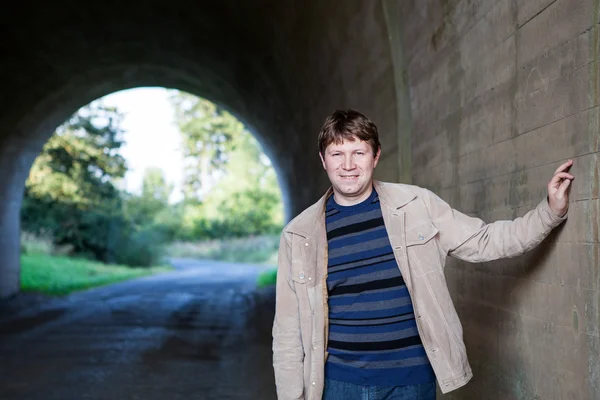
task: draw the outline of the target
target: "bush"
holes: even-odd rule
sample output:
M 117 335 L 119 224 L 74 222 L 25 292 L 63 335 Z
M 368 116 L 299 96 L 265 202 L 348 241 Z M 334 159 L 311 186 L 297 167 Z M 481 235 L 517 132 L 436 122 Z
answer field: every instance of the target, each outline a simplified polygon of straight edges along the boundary
M 115 261 L 114 256 L 114 250 L 111 246 L 111 237 L 128 224 L 118 213 L 121 203 L 107 200 L 102 206 L 86 209 L 81 208 L 77 204 L 64 202 L 60 203 L 48 198 L 29 198 L 25 197 L 21 211 L 22 219 L 22 226 L 24 230 L 42 238 L 51 238 L 55 252 L 60 248 L 63 253 L 110 263 Z
M 279 243 L 279 235 L 262 235 L 243 238 L 224 239 L 195 242 L 174 242 L 166 248 L 166 254 L 172 257 L 183 257 L 203 259 L 208 259 L 232 262 L 257 263 L 275 265 Z
M 276 284 L 277 270 L 278 269 L 275 268 L 264 271 L 260 274 L 259 275 L 257 279 L 257 286 L 260 287 L 264 287 L 274 285 Z
M 37 235 L 33 233 L 29 232 L 21 232 L 21 252 L 27 254 L 44 254 L 49 255 L 54 254 L 55 250 L 52 238 L 48 235 Z
M 138 267 L 149 267 L 161 263 L 163 258 L 164 250 L 164 244 L 165 237 L 158 230 L 152 229 L 145 229 L 138 232 L 133 232 L 121 238 L 120 242 L 115 249 L 115 263 Z
M 160 263 L 162 256 L 162 245 L 165 241 L 165 236 L 159 230 L 148 226 L 138 228 L 122 214 L 120 201 L 106 203 L 103 209 L 83 210 L 72 204 L 54 202 L 47 199 L 27 199 L 22 209 L 22 225 L 28 231 L 23 240 L 22 249 L 25 253 L 36 252 L 46 254 L 60 254 L 100 261 L 104 263 L 146 267 Z M 109 210 L 109 205 L 114 208 Z

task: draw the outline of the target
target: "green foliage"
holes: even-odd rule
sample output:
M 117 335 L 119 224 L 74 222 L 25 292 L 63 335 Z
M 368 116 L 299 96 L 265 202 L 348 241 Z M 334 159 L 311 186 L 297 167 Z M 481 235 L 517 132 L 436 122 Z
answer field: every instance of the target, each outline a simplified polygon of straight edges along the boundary
M 115 245 L 115 262 L 121 264 L 145 267 L 154 265 L 158 263 L 162 262 L 164 251 L 164 246 L 165 235 L 158 230 L 151 227 L 146 227 L 138 230 L 134 230 L 123 236 L 119 243 Z
M 50 255 L 55 252 L 55 247 L 53 243 L 52 238 L 47 236 L 40 236 L 27 232 L 22 232 L 21 237 L 21 252 L 24 254 L 43 254 Z
M 116 227 L 123 224 L 120 209 L 122 205 L 120 195 L 114 185 L 115 181 L 123 177 L 126 171 L 126 163 L 118 151 L 122 144 L 120 127 L 121 115 L 114 109 L 106 107 L 99 103 L 94 103 L 81 109 L 60 127 L 45 145 L 41 153 L 34 162 L 27 181 L 22 210 L 22 226 L 24 230 L 37 234 L 46 233 L 53 237 L 55 245 L 71 245 L 75 254 L 105 261 L 113 261 L 113 252 L 108 245 L 109 237 Z
M 277 260 L 277 254 L 279 242 L 279 235 L 263 235 L 251 237 L 222 239 L 193 242 L 174 242 L 168 246 L 167 253 L 174 257 L 182 257 L 233 262 L 254 263 L 260 264 L 275 265 Z
M 60 127 L 45 145 L 41 153 L 35 160 L 26 183 L 27 196 L 34 198 L 44 198 L 70 204 L 74 207 L 84 210 L 105 206 L 105 199 L 118 199 L 118 192 L 113 184 L 116 179 L 123 177 L 127 169 L 125 161 L 118 151 L 123 143 L 121 139 L 122 132 L 119 127 L 122 117 L 114 108 L 105 107 L 100 103 L 93 103 L 81 109 Z
M 24 241 L 24 253 L 66 254 L 112 263 L 134 266 L 150 266 L 159 263 L 165 250 L 165 244 L 174 241 L 188 241 L 278 234 L 283 224 L 283 208 L 275 171 L 256 140 L 233 115 L 213 103 L 175 90 L 172 98 L 183 139 L 183 156 L 186 162 L 184 200 L 177 204 L 168 204 L 173 189 L 160 169 L 152 168 L 145 171 L 141 194 L 124 193 L 117 188 L 127 169 L 126 162 L 119 153 L 122 144 L 121 115 L 118 110 L 104 106 L 99 100 L 81 109 L 58 128 L 32 166 L 25 190 L 21 219 L 23 230 L 44 238 L 46 242 Z M 231 246 L 224 245 L 209 254 L 210 258 L 260 263 L 273 257 L 271 241 L 266 248 L 257 242 L 247 247 L 239 242 Z
M 186 162 L 186 169 L 184 173 L 184 194 L 186 201 L 200 201 L 224 170 L 228 160 L 228 154 L 231 150 L 232 140 L 244 130 L 243 125 L 229 113 L 208 100 L 202 99 L 184 92 L 174 91 L 170 99 L 176 111 L 176 119 L 182 134 L 183 150 L 183 155 Z
M 121 265 L 107 265 L 97 262 L 81 259 L 62 256 L 51 256 L 43 254 L 26 254 L 21 256 L 21 290 L 26 291 L 39 292 L 51 295 L 65 295 L 75 291 L 108 284 L 142 276 L 171 271 L 172 267 L 156 266 L 151 268 L 137 269 L 131 268 Z
M 212 103 L 181 92 L 175 92 L 171 98 L 176 109 L 179 126 L 183 136 L 184 154 L 188 167 L 185 173 L 185 186 L 184 191 L 185 203 L 182 214 L 182 230 L 174 239 L 193 240 L 201 238 L 210 239 L 225 237 L 238 237 L 279 232 L 283 224 L 283 210 L 280 192 L 275 172 L 270 162 L 255 139 L 234 116 Z
M 257 286 L 260 287 L 264 287 L 271 286 L 276 284 L 277 272 L 277 268 L 273 268 L 268 270 L 267 270 L 260 273 L 257 279 Z
M 155 220 L 158 215 L 169 208 L 169 196 L 173 189 L 172 185 L 167 183 L 163 171 L 157 168 L 150 168 L 145 171 L 142 184 L 142 192 L 140 196 L 128 194 L 122 196 L 125 198 L 124 207 L 126 218 L 133 223 L 136 227 L 141 228 Z
M 124 199 L 115 184 L 124 176 L 127 169 L 125 161 L 119 153 L 122 132 L 119 126 L 122 118 L 117 110 L 103 106 L 100 102 L 95 102 L 81 109 L 61 126 L 45 145 L 41 153 L 35 160 L 28 177 L 21 214 L 22 229 L 37 235 L 50 235 L 55 245 L 71 249 L 72 254 L 109 263 L 124 259 L 131 265 L 150 265 L 158 261 L 157 248 L 144 241 L 145 245 L 138 245 L 138 261 L 130 256 L 124 257 L 121 253 L 125 243 L 131 245 L 141 243 L 135 227 L 124 212 Z M 156 172 L 149 180 L 155 179 Z

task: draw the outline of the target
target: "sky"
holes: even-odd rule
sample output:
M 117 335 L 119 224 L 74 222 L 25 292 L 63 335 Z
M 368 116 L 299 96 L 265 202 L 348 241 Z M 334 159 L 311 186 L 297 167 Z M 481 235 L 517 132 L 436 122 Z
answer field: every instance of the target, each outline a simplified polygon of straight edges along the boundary
M 102 99 L 104 104 L 116 107 L 125 115 L 121 126 L 125 132 L 123 136 L 125 143 L 121 148 L 121 154 L 126 159 L 129 169 L 124 180 L 124 189 L 133 193 L 140 193 L 144 170 L 149 167 L 157 167 L 163 170 L 167 181 L 175 186 L 169 201 L 175 202 L 181 199 L 181 186 L 183 166 L 182 154 L 180 148 L 180 135 L 174 119 L 174 111 L 168 100 L 168 90 L 163 88 L 137 88 L 110 94 Z

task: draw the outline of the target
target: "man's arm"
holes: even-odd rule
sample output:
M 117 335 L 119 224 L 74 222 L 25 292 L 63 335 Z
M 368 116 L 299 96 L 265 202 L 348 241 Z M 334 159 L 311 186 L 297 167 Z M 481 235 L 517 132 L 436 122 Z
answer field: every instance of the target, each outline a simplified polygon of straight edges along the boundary
M 291 245 L 286 238 L 285 231 L 281 237 L 279 250 L 276 289 L 276 309 L 272 333 L 273 337 L 273 362 L 278 400 L 304 400 L 303 368 L 304 352 L 301 340 L 300 320 L 298 304 L 293 282 L 289 276 L 291 268 Z
M 551 231 L 565 220 L 568 207 L 568 189 L 570 182 L 574 177 L 566 172 L 574 163 L 570 160 L 558 168 L 548 184 L 548 197 L 539 203 L 536 208 L 530 211 L 524 216 L 511 221 L 498 221 L 488 224 L 477 218 L 472 218 L 453 209 L 435 194 L 427 192 L 426 199 L 434 224 L 440 232 L 440 242 L 448 255 L 470 262 L 481 262 L 521 255 L 537 246 Z

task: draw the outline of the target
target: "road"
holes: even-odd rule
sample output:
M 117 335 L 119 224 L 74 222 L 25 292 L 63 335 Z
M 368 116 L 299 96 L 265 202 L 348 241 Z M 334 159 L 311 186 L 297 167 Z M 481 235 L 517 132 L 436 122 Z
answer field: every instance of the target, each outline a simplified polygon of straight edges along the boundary
M 129 281 L 74 294 L 68 297 L 26 307 L 17 313 L 0 315 L 0 400 L 42 400 L 127 399 L 136 400 L 169 399 L 275 399 L 271 346 L 271 326 L 274 310 L 273 290 L 256 290 L 254 281 L 261 267 L 243 265 L 173 259 L 177 271 Z

